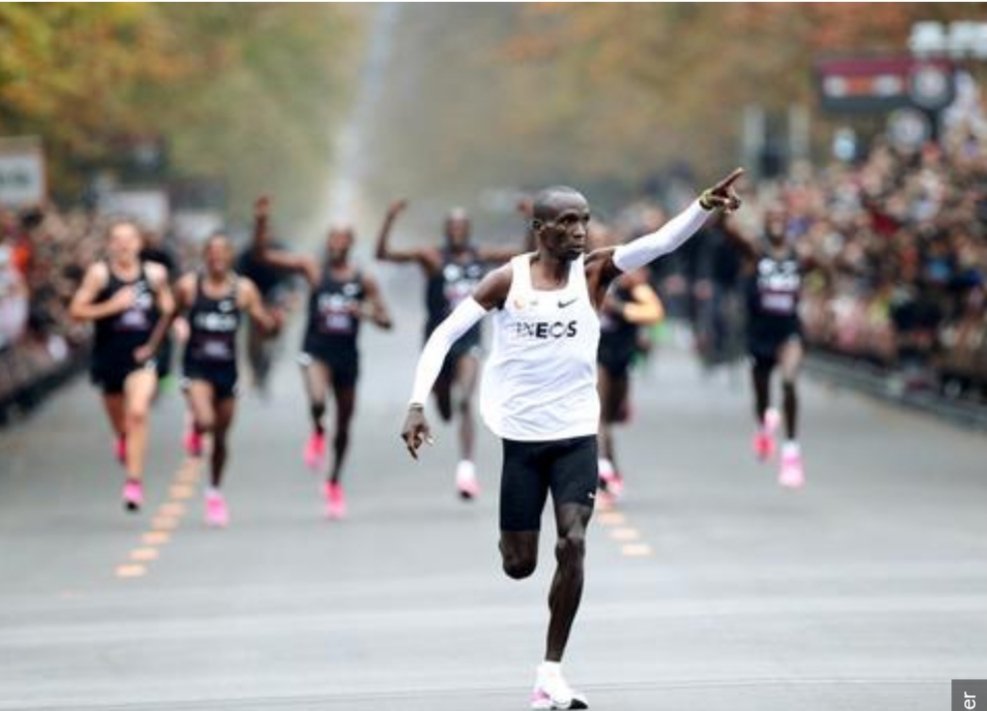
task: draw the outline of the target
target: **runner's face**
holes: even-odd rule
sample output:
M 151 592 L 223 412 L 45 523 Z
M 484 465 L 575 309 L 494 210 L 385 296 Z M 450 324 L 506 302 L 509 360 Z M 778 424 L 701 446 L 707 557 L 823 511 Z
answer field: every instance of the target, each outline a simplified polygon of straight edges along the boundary
M 446 236 L 449 246 L 455 249 L 460 249 L 466 246 L 469 240 L 470 234 L 470 222 L 468 218 L 464 217 L 449 217 L 446 222 Z
M 576 259 L 585 253 L 587 246 L 587 240 L 590 212 L 585 198 L 578 194 L 560 194 L 555 201 L 555 214 L 540 222 L 537 235 L 548 252 L 555 258 L 570 261 Z
M 331 262 L 337 264 L 345 263 L 348 258 L 348 254 L 352 246 L 353 240 L 353 235 L 351 229 L 347 227 L 341 228 L 334 228 L 330 230 L 327 246 L 328 257 Z
M 113 227 L 109 236 L 108 252 L 111 260 L 118 263 L 131 263 L 137 261 L 141 249 L 142 243 L 140 232 L 135 225 L 128 223 L 121 223 Z
M 227 274 L 231 269 L 233 257 L 232 247 L 228 238 L 224 236 L 215 236 L 208 241 L 204 253 L 204 261 L 207 269 L 210 275 L 216 277 L 221 277 Z
M 775 206 L 768 209 L 765 214 L 765 233 L 772 244 L 778 246 L 784 243 L 786 237 L 788 216 L 786 211 L 783 207 Z

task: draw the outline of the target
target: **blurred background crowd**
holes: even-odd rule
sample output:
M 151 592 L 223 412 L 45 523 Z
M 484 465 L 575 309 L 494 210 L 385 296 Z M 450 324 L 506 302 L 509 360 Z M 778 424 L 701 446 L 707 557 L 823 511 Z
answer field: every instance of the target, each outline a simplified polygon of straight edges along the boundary
M 30 406 L 84 362 L 88 344 L 88 328 L 75 323 L 67 315 L 68 303 L 86 268 L 100 254 L 103 238 L 101 220 L 81 210 L 64 213 L 52 205 L 17 212 L 9 210 L 0 210 L 0 357 L 0 402 L 17 399 L 24 406 Z
M 456 203 L 471 209 L 478 240 L 517 231 L 513 207 L 517 194 L 563 178 L 588 193 L 595 209 L 625 237 L 653 230 L 709 179 L 740 163 L 748 169 L 748 204 L 738 220 L 755 235 L 764 206 L 781 201 L 788 208 L 791 244 L 821 265 L 807 280 L 802 306 L 806 338 L 817 358 L 832 357 L 884 379 L 892 390 L 982 401 L 987 383 L 987 120 L 983 97 L 987 74 L 987 27 L 961 4 L 826 5 L 578 5 L 383 6 L 211 5 L 189 14 L 176 6 L 138 3 L 124 6 L 53 5 L 0 7 L 0 32 L 9 46 L 0 56 L 0 378 L 0 415 L 13 405 L 29 405 L 84 362 L 89 332 L 66 319 L 66 303 L 86 266 L 99 255 L 105 218 L 120 211 L 137 213 L 176 274 L 209 231 L 233 223 L 242 244 L 251 202 L 262 191 L 278 197 L 278 233 L 290 242 L 320 235 L 331 219 L 355 219 L 360 235 L 371 235 L 383 205 L 400 195 L 411 199 L 409 239 L 438 234 L 442 213 Z M 680 252 L 654 266 L 654 284 L 707 367 L 743 358 L 743 293 L 738 258 L 714 223 Z M 4 140 L 28 137 L 39 147 L 45 176 L 42 201 L 7 201 Z

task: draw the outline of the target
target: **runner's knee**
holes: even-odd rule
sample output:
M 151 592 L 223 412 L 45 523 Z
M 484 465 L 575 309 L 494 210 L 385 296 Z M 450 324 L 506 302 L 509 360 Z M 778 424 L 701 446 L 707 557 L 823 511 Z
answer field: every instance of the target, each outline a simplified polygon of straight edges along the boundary
M 216 429 L 216 424 L 215 417 L 211 414 L 206 414 L 205 413 L 194 416 L 194 423 L 195 427 L 199 432 L 210 433 Z
M 559 563 L 565 565 L 581 565 L 585 555 L 585 532 L 581 529 L 569 530 L 562 536 L 558 540 L 556 546 L 556 557 Z
M 532 575 L 536 568 L 536 559 L 532 556 L 526 554 L 508 553 L 503 553 L 503 568 L 506 575 L 511 578 L 517 580 L 526 578 Z

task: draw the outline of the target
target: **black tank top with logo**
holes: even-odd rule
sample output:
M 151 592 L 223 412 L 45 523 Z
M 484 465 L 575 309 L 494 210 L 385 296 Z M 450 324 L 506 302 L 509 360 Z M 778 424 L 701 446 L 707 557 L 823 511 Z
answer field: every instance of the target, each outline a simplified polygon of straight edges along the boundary
M 600 317 L 600 344 L 599 348 L 601 354 L 623 355 L 629 357 L 637 350 L 638 325 L 627 320 L 621 315 L 603 311 Z M 618 283 L 614 288 L 615 296 L 622 302 L 632 302 L 633 298 L 631 291 Z
M 119 290 L 131 286 L 135 291 L 135 302 L 125 311 L 95 321 L 93 353 L 94 367 L 110 367 L 133 364 L 133 351 L 148 341 L 160 317 L 154 292 L 142 261 L 138 276 L 132 281 L 121 280 L 107 263 L 109 281 L 97 295 L 94 303 L 101 303 L 111 299 Z
M 456 258 L 450 249 L 444 248 L 442 252 L 442 266 L 439 273 L 429 278 L 426 285 L 426 306 L 427 310 L 426 337 L 464 300 L 469 297 L 486 273 L 486 265 L 479 257 L 475 250 L 468 249 L 462 258 Z M 476 324 L 457 341 L 457 347 L 469 347 L 480 344 L 480 325 Z
M 764 334 L 773 335 L 783 332 L 797 333 L 799 328 L 798 306 L 802 284 L 802 272 L 799 260 L 794 250 L 788 250 L 782 257 L 776 257 L 768 252 L 763 252 L 758 259 L 754 273 L 749 277 L 747 293 L 748 328 L 752 335 Z
M 185 369 L 201 367 L 236 367 L 236 336 L 241 320 L 241 311 L 237 303 L 237 290 L 238 278 L 234 276 L 226 293 L 219 298 L 213 298 L 206 294 L 203 288 L 203 279 L 201 275 L 197 279 L 196 295 L 195 300 L 188 314 L 190 333 L 184 356 Z
M 360 327 L 360 318 L 353 311 L 358 311 L 366 297 L 362 276 L 359 271 L 354 271 L 353 276 L 347 279 L 339 280 L 332 276 L 330 269 L 326 266 L 320 283 L 311 291 L 308 307 L 308 319 L 303 347 L 304 351 L 315 354 L 331 350 L 344 350 L 353 352 L 357 351 L 357 339 Z

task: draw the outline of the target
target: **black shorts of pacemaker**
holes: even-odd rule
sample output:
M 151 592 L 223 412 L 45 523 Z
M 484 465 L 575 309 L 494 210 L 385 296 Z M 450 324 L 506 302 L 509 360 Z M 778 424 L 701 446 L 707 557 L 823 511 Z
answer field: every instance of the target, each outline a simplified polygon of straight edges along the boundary
M 314 360 L 318 360 L 328 368 L 332 386 L 338 388 L 354 388 L 359 378 L 359 355 L 358 351 L 346 349 L 331 349 L 317 350 L 304 350 L 298 357 L 299 364 L 306 368 Z
M 627 378 L 636 352 L 634 348 L 626 348 L 606 346 L 602 344 L 598 350 L 597 361 L 598 365 L 606 371 L 611 377 L 616 379 Z
M 482 357 L 482 348 L 478 340 L 470 339 L 463 337 L 451 347 L 444 360 L 436 381 L 437 387 L 449 387 L 455 378 L 459 362 L 463 357 L 472 357 L 478 360 Z
M 227 365 L 213 364 L 209 365 L 201 364 L 192 365 L 186 364 L 183 369 L 183 390 L 187 391 L 189 383 L 193 381 L 203 381 L 212 385 L 214 392 L 214 399 L 223 400 L 236 397 L 238 393 L 237 385 L 238 377 L 238 372 L 235 364 Z
M 540 531 L 541 516 L 549 490 L 556 506 L 567 502 L 593 507 L 598 484 L 597 439 L 594 435 L 541 442 L 528 442 L 503 439 L 503 464 L 500 495 L 500 528 L 504 531 Z
M 772 370 L 777 366 L 779 351 L 784 344 L 791 340 L 801 338 L 799 330 L 780 330 L 773 332 L 763 332 L 754 337 L 748 339 L 748 351 L 755 369 Z
M 123 393 L 126 379 L 134 372 L 145 369 L 150 370 L 156 370 L 157 362 L 153 359 L 140 364 L 131 359 L 126 361 L 122 360 L 114 363 L 98 362 L 93 363 L 90 370 L 91 382 L 102 390 L 103 395 L 118 395 Z

